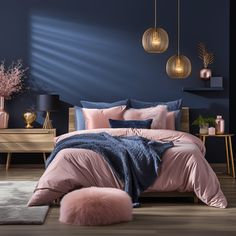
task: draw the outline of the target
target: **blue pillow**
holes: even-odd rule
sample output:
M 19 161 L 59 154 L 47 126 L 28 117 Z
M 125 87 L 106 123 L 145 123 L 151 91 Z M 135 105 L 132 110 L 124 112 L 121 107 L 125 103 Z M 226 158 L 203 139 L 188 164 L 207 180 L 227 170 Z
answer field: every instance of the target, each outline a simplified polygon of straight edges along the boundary
M 177 130 L 181 130 L 181 118 L 182 114 L 181 110 L 174 110 L 176 111 L 172 111 L 174 112 L 175 120 L 175 129 Z
M 153 107 L 159 105 L 167 105 L 168 112 L 169 111 L 173 111 L 181 109 L 182 105 L 182 99 L 174 100 L 175 101 L 163 102 L 145 102 L 133 99 L 130 99 L 130 107 L 132 108 L 139 109 Z
M 85 128 L 85 122 L 82 110 L 82 108 L 77 106 L 74 106 L 75 112 L 75 129 L 78 130 L 84 130 Z
M 83 108 L 98 109 L 110 108 L 112 107 L 126 105 L 128 108 L 129 102 L 129 101 L 127 98 L 126 100 L 122 100 L 110 103 L 102 102 L 96 102 L 84 101 L 80 101 L 80 104 L 81 102 Z
M 133 128 L 146 129 L 150 129 L 151 127 L 152 119 L 144 120 L 117 120 L 109 119 L 109 121 L 111 128 Z
M 181 113 L 182 103 L 182 99 L 175 100 L 167 102 L 145 102 L 133 99 L 130 99 L 130 107 L 138 109 L 147 108 L 159 105 L 166 105 L 169 112 L 170 111 L 174 111 L 175 115 L 175 126 L 176 130 L 180 130 L 181 128 Z

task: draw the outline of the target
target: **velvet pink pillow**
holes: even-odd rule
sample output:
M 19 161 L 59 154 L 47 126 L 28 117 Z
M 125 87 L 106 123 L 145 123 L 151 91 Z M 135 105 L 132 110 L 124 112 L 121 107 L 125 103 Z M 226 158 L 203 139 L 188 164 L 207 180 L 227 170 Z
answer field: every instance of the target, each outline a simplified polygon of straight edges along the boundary
M 139 109 L 137 109 L 131 108 L 125 111 L 124 115 L 124 119 L 127 120 L 143 120 L 152 119 L 151 129 L 166 129 L 167 108 L 167 106 L 165 105 L 159 105 L 155 107 L 154 107 Z
M 82 108 L 83 116 L 84 116 L 85 124 L 86 129 L 108 128 L 110 128 L 109 119 L 122 120 L 123 120 L 123 115 L 125 111 L 126 107 L 127 106 L 119 106 L 110 108 L 102 109 L 96 109 Z
M 169 112 L 167 112 L 166 127 L 166 129 L 174 130 L 176 129 L 175 126 L 175 112 L 173 111 Z

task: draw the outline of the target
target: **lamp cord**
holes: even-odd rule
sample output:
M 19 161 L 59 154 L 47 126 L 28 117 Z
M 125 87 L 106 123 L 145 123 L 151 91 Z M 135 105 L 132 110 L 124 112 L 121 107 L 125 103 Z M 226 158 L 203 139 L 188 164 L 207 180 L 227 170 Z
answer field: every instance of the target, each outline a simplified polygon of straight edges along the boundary
M 179 57 L 180 54 L 180 0 L 177 0 L 177 53 Z
M 157 24 L 156 22 L 157 20 L 157 15 L 156 4 L 156 0 L 155 1 L 155 29 Z

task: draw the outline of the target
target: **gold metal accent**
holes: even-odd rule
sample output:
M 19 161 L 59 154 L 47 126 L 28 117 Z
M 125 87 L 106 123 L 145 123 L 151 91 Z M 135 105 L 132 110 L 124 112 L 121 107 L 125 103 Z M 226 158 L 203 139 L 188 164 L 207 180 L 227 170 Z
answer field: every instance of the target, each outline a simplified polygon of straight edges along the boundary
M 167 50 L 169 44 L 169 40 L 167 32 L 164 29 L 160 28 L 148 28 L 144 33 L 142 39 L 142 45 L 146 52 L 151 53 L 162 53 Z
M 142 44 L 145 51 L 149 53 L 162 53 L 167 50 L 169 44 L 169 40 L 167 32 L 162 28 L 157 28 L 156 23 L 157 19 L 156 4 L 156 0 L 155 1 L 155 26 L 146 30 L 143 35 L 142 40 Z
M 209 137 L 224 138 L 225 140 L 225 148 L 226 154 L 227 170 L 227 174 L 233 175 L 232 176 L 234 179 L 235 177 L 235 172 L 234 161 L 233 150 L 231 137 L 235 135 L 233 134 L 224 134 L 214 135 L 202 134 L 198 134 L 199 138 L 202 140 L 204 145 L 206 145 L 206 138 Z M 230 161 L 231 163 L 232 172 L 231 173 L 230 166 Z
M 48 110 L 46 113 L 45 121 L 44 119 L 43 129 L 53 129 L 52 123 L 50 119 L 50 113 Z
M 227 167 L 227 174 L 230 174 L 230 168 L 229 161 L 229 157 L 228 142 L 228 138 L 229 137 L 225 136 L 225 145 L 226 153 Z
M 178 33 L 177 42 L 177 55 L 175 55 L 169 58 L 166 65 L 166 71 L 169 77 L 175 79 L 183 79 L 188 77 L 191 73 L 192 68 L 191 63 L 191 62 L 186 56 L 182 55 L 180 55 L 180 0 L 178 0 L 177 3 L 177 35 Z
M 233 152 L 232 145 L 231 136 L 228 136 L 229 145 L 229 149 L 231 162 L 232 170 L 232 174 L 233 178 L 235 178 L 235 174 L 234 161 Z
M 183 79 L 188 77 L 191 73 L 191 63 L 189 59 L 186 56 L 182 55 L 174 55 L 168 59 L 166 66 L 166 71 L 169 77 L 175 79 Z
M 208 52 L 204 43 L 200 42 L 198 45 L 198 51 L 200 60 L 201 59 L 203 63 L 203 65 L 205 69 L 209 67 L 208 66 L 214 62 L 214 54 L 210 52 Z
M 33 128 L 33 126 L 31 124 L 36 120 L 37 116 L 35 112 L 25 112 L 23 115 L 24 120 L 26 124 L 25 128 Z

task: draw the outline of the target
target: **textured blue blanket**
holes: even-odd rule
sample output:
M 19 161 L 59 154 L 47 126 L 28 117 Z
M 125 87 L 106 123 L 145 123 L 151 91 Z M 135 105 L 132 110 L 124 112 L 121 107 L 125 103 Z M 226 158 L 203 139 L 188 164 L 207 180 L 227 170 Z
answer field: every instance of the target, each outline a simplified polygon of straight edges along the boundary
M 102 133 L 96 133 L 75 135 L 62 140 L 56 144 L 55 148 L 49 157 L 46 162 L 46 168 L 49 165 L 59 151 L 66 148 L 80 148 L 92 150 L 102 155 L 107 162 L 108 162 L 115 173 L 124 183 L 124 189 L 132 198 L 133 202 L 137 202 L 140 193 L 147 189 L 155 180 L 158 174 L 159 167 L 163 153 L 169 148 L 173 147 L 173 142 L 167 142 L 165 143 L 152 141 L 138 136 L 124 137 L 114 137 L 104 132 Z

